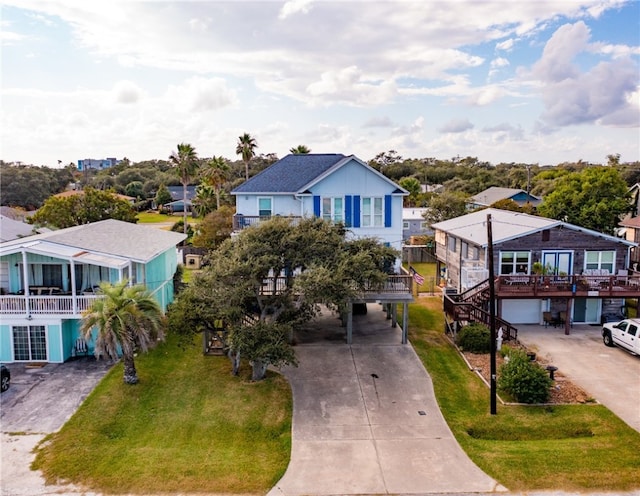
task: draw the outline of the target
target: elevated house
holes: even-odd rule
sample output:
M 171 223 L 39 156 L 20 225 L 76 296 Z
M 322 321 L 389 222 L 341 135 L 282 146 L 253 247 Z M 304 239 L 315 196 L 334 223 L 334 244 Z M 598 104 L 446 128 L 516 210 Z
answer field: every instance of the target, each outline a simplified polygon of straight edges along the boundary
M 113 283 L 126 279 L 132 284 L 143 284 L 151 291 L 164 311 L 173 298 L 173 278 L 177 265 L 176 245 L 186 237 L 182 234 L 110 219 L 90 224 L 83 225 L 0 243 L 0 362 L 64 362 L 78 352 L 92 352 L 93 342 L 80 346 L 80 321 L 83 313 L 100 294 L 98 286 L 103 280 Z
M 491 223 L 497 316 L 512 324 L 562 324 L 568 333 L 572 323 L 599 323 L 609 314 L 619 315 L 625 298 L 637 298 L 640 294 L 640 278 L 629 271 L 630 250 L 636 243 L 556 220 L 514 212 L 488 208 L 433 225 L 438 263 L 446 274 L 447 292 L 454 295 L 455 302 L 488 307 L 489 268 L 487 215 L 491 215 Z
M 488 207 L 501 200 L 512 200 L 520 206 L 522 206 L 528 203 L 535 207 L 542 201 L 539 197 L 532 195 L 521 189 L 497 187 L 491 187 L 471 197 L 470 201 L 468 202 L 467 207 L 470 210 L 483 207 Z
M 233 223 L 234 232 L 239 232 L 274 216 L 288 217 L 293 221 L 307 217 L 320 217 L 329 221 L 344 224 L 349 236 L 374 238 L 401 253 L 403 241 L 403 198 L 408 192 L 355 156 L 338 154 L 292 154 L 286 156 L 236 188 L 230 193 L 236 197 L 236 212 Z M 404 303 L 405 322 L 407 318 L 407 302 L 412 300 L 410 276 L 400 274 L 400 257 L 395 267 L 396 275 L 390 277 L 386 287 L 363 295 L 362 301 L 397 302 Z M 350 328 L 347 329 L 347 341 L 350 342 Z

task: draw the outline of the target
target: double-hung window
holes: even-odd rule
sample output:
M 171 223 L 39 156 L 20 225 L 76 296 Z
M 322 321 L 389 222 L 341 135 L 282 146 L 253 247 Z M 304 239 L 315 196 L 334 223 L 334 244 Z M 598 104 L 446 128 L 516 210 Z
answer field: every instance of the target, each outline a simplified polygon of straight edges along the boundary
M 529 274 L 530 258 L 531 253 L 528 251 L 505 251 L 500 253 L 500 275 L 519 274 Z
M 344 222 L 344 201 L 342 197 L 324 197 L 322 200 L 322 217 L 324 220 L 336 223 Z
M 258 215 L 261 217 L 272 217 L 272 198 L 268 197 L 258 197 Z
M 384 227 L 384 198 L 380 197 L 362 197 L 362 227 Z
M 615 258 L 615 251 L 587 251 L 585 255 L 585 269 L 594 269 L 607 270 L 610 274 L 614 274 Z

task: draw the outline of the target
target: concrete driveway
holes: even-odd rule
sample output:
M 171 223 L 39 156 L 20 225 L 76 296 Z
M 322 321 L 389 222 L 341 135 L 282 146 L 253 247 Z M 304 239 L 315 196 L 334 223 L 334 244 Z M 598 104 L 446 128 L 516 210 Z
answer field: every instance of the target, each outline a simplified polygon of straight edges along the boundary
M 283 370 L 293 389 L 294 408 L 292 453 L 290 463 L 284 476 L 270 492 L 269 496 L 458 493 L 486 493 L 507 490 L 477 467 L 461 449 L 443 418 L 436 401 L 430 378 L 411 346 L 401 344 L 400 328 L 392 329 L 379 305 L 368 304 L 368 315 L 354 316 L 354 333 L 352 346 L 344 344 L 345 332 L 336 316 L 326 315 L 317 321 L 307 332 L 295 335 L 299 343 L 295 350 L 300 363 L 298 367 Z
M 11 388 L 1 395 L 0 424 L 2 432 L 1 445 L 1 495 L 6 496 L 28 496 L 52 494 L 71 494 L 77 491 L 71 486 L 45 486 L 38 472 L 31 471 L 29 465 L 34 456 L 31 451 L 47 434 L 55 432 L 61 428 L 112 365 L 105 361 L 97 361 L 92 357 L 86 357 L 62 364 L 47 364 L 42 367 L 30 367 L 23 364 L 8 364 L 11 374 Z M 87 494 L 78 490 L 77 493 Z
M 631 354 L 620 348 L 610 348 L 603 345 L 600 326 L 576 325 L 571 329 L 570 335 L 564 335 L 564 329 L 550 327 L 518 325 L 518 338 L 525 345 L 547 359 L 573 381 L 587 391 L 593 397 L 608 408 L 634 429 L 640 431 L 640 357 Z

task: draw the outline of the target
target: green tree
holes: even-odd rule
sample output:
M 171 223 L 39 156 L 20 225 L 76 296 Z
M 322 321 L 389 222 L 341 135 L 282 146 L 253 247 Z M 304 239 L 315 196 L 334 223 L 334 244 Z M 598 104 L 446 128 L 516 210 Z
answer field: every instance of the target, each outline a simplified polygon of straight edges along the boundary
M 104 282 L 100 286 L 101 294 L 83 316 L 81 324 L 81 332 L 88 341 L 96 330 L 95 352 L 97 357 L 104 355 L 113 360 L 118 359 L 121 352 L 124 369 L 123 379 L 126 384 L 136 384 L 138 380 L 134 359 L 135 353 L 139 351 L 145 352 L 154 345 L 157 340 L 163 338 L 163 317 L 161 309 L 156 301 L 142 285 L 129 286 L 127 279 L 113 285 Z
M 225 205 L 217 209 L 206 215 L 202 221 L 198 225 L 198 231 L 194 236 L 192 244 L 196 247 L 206 248 L 210 250 L 214 250 L 224 241 L 230 237 L 233 230 L 233 215 L 235 211 L 233 207 Z
M 409 192 L 408 196 L 404 198 L 404 202 L 406 207 L 412 207 L 416 206 L 418 202 L 422 192 L 421 187 L 419 180 L 413 177 L 406 177 L 401 179 L 398 183 L 400 186 Z
M 126 200 L 119 198 L 111 191 L 103 191 L 88 187 L 78 194 L 64 197 L 51 196 L 36 213 L 28 219 L 32 224 L 54 228 L 63 228 L 95 222 L 107 219 L 115 219 L 133 223 L 137 221 L 136 217 L 137 213 L 132 205 Z
M 184 234 L 187 234 L 187 187 L 192 178 L 195 176 L 198 169 L 197 153 L 192 145 L 185 143 L 181 143 L 177 145 L 177 151 L 174 151 L 169 157 L 169 161 L 175 169 L 178 176 L 183 187 L 183 216 Z
M 255 150 L 258 146 L 256 140 L 249 133 L 244 133 L 243 135 L 239 136 L 236 148 L 236 154 L 241 156 L 243 161 L 245 165 L 245 179 L 248 180 L 249 178 L 249 163 L 255 155 Z
M 225 240 L 216 251 L 210 254 L 210 263 L 179 296 L 179 308 L 188 309 L 202 321 L 192 329 L 214 328 L 213 319 L 223 319 L 229 329 L 229 341 L 233 357 L 244 356 L 251 360 L 255 379 L 263 379 L 265 367 L 270 363 L 292 363 L 290 344 L 279 336 L 286 332 L 289 336 L 295 327 L 312 318 L 318 311 L 318 303 L 344 313 L 349 299 L 357 297 L 370 285 L 380 284 L 385 280 L 397 254 L 374 239 L 347 239 L 344 227 L 326 222 L 318 218 L 304 219 L 295 225 L 287 219 L 275 217 L 242 232 L 232 240 Z M 173 319 L 171 329 L 180 332 L 191 331 L 180 324 L 181 319 Z M 273 274 L 281 276 L 276 287 L 273 283 Z M 269 328 L 277 338 L 269 335 Z
M 288 151 L 293 154 L 307 154 L 311 153 L 311 150 L 305 145 L 299 145 L 295 147 L 293 147 Z
M 133 197 L 139 200 L 144 197 L 143 184 L 141 181 L 133 181 L 127 184 L 125 188 L 125 194 L 129 196 Z
M 218 157 L 214 156 L 207 162 L 206 166 L 202 172 L 202 178 L 203 182 L 213 188 L 216 200 L 216 208 L 220 209 L 220 201 L 222 188 L 227 181 L 230 170 L 229 164 L 225 158 L 221 156 Z
M 467 196 L 462 193 L 445 191 L 441 193 L 432 195 L 427 204 L 428 209 L 424 215 L 425 219 L 430 225 L 450 219 L 464 215 L 469 212 L 466 211 Z
M 158 209 L 161 209 L 164 204 L 172 202 L 172 197 L 166 185 L 163 183 L 159 187 L 155 197 L 155 202 Z
M 540 215 L 560 220 L 589 229 L 609 234 L 614 234 L 622 216 L 631 210 L 630 198 L 627 185 L 616 168 L 599 166 L 585 168 L 578 172 L 571 172 L 558 178 L 555 184 L 554 190 L 545 196 L 543 202 L 537 207 Z

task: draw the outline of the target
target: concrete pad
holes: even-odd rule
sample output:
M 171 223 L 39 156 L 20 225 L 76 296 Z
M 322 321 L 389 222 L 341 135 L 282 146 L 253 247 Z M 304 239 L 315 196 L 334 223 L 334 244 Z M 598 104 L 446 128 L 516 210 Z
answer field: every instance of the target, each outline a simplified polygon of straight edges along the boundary
M 601 326 L 574 325 L 567 336 L 563 330 L 549 327 L 523 325 L 518 328 L 518 340 L 558 367 L 559 371 L 581 387 L 599 402 L 607 407 L 631 427 L 640 432 L 640 357 L 633 355 L 618 347 L 607 347 L 602 343 Z
M 380 306 L 370 304 L 368 314 L 354 317 L 354 340 L 351 346 L 323 338 L 321 333 L 322 323 L 327 322 L 329 336 L 336 336 L 336 318 L 320 319 L 314 325 L 315 342 L 306 336 L 306 344 L 296 346 L 299 368 L 285 368 L 284 373 L 293 388 L 294 407 L 292 453 L 290 463 L 284 476 L 268 494 L 272 496 L 459 493 L 505 491 L 496 482 L 481 471 L 466 455 L 455 440 L 438 407 L 430 378 L 411 346 L 401 344 L 401 327 L 392 328 Z

